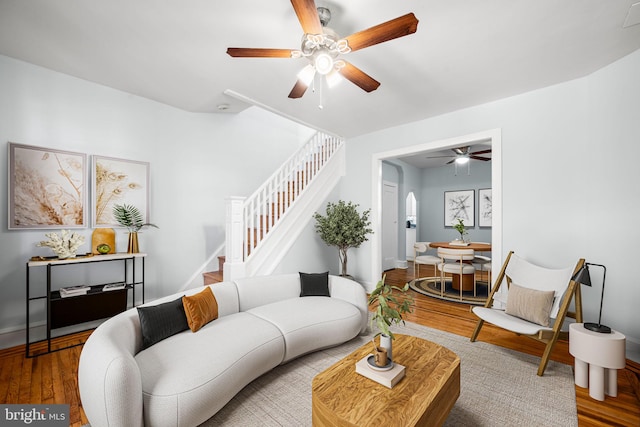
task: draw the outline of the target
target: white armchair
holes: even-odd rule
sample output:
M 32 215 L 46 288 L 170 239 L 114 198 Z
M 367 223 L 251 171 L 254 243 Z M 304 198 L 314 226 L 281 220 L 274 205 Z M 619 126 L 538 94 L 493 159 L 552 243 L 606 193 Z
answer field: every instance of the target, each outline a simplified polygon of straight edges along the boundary
M 582 323 L 582 311 L 580 286 L 572 278 L 584 263 L 584 259 L 579 259 L 574 268 L 554 269 L 534 265 L 510 251 L 496 279 L 494 286 L 484 307 L 473 307 L 472 312 L 480 319 L 471 337 L 472 342 L 476 340 L 485 321 L 503 329 L 538 340 L 546 344 L 539 366 L 537 374 L 542 377 L 553 348 L 559 337 L 568 337 L 568 331 L 561 331 L 566 317 L 574 317 L 578 323 Z M 497 293 L 504 281 L 508 288 L 506 301 L 501 301 L 502 292 Z M 570 303 L 575 296 L 575 313 L 569 313 Z M 500 307 L 494 307 L 494 300 L 501 302 Z

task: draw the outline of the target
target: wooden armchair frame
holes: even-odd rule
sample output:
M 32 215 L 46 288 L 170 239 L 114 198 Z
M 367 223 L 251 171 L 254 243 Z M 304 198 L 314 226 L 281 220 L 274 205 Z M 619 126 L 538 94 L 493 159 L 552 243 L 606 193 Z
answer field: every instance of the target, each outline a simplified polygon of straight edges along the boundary
M 538 330 L 534 333 L 530 334 L 526 334 L 515 331 L 511 331 L 519 335 L 523 335 L 542 342 L 546 344 L 539 366 L 537 374 L 542 377 L 549 361 L 552 350 L 555 344 L 559 338 L 568 339 L 568 332 L 561 330 L 566 317 L 574 318 L 578 323 L 582 323 L 582 303 L 580 285 L 572 279 L 569 279 L 566 289 L 559 303 L 559 307 L 552 327 L 548 328 L 530 323 L 532 325 L 538 326 Z M 509 288 L 513 279 L 506 273 L 514 251 L 510 251 L 499 273 L 495 278 L 495 282 L 486 303 L 483 308 L 477 307 L 473 307 L 472 312 L 480 318 L 470 339 L 473 342 L 475 342 L 485 321 L 485 314 L 495 311 L 499 311 L 504 312 L 504 309 L 493 308 L 494 303 L 494 299 L 504 280 Z M 584 259 L 579 259 L 573 271 L 571 278 L 582 267 L 585 261 Z M 575 312 L 570 312 L 569 309 L 572 299 L 575 299 Z M 502 325 L 491 322 L 489 322 L 506 330 L 512 330 Z M 504 318 L 511 316 L 504 314 Z M 521 322 L 529 323 L 525 321 Z

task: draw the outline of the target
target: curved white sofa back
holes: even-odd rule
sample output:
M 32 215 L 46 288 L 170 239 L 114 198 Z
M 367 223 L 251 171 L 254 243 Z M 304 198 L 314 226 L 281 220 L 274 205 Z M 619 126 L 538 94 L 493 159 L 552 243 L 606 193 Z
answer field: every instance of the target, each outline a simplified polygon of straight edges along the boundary
M 84 345 L 81 355 L 78 373 L 78 380 L 82 404 L 92 427 L 111 426 L 143 426 L 143 396 L 140 370 L 134 357 L 141 350 L 142 342 L 139 318 L 136 309 L 132 308 L 106 321 L 95 330 Z M 220 317 L 300 296 L 300 282 L 298 273 L 237 279 L 233 282 L 223 282 L 210 285 L 217 302 Z M 329 289 L 331 298 L 338 298 L 355 306 L 362 315 L 360 333 L 365 333 L 367 329 L 368 310 L 366 293 L 363 287 L 354 281 L 337 276 L 329 276 Z M 149 306 L 174 300 L 184 295 L 191 295 L 201 292 L 203 288 L 196 288 L 164 297 L 144 305 Z

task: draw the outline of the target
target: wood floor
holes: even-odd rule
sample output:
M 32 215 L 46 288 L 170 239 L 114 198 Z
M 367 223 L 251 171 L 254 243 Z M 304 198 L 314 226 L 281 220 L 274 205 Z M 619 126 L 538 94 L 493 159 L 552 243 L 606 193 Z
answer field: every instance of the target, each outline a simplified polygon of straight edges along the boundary
M 600 402 L 590 398 L 587 389 L 576 387 L 577 412 L 580 427 L 625 426 L 640 427 L 640 399 L 637 375 L 640 371 L 638 364 L 628 361 L 627 369 L 618 371 L 618 396 L 614 398 L 606 396 L 605 401 Z M 413 312 L 405 317 L 408 321 L 467 337 L 470 337 L 477 323 L 477 319 L 467 304 L 440 301 L 411 291 L 415 300 Z M 516 335 L 485 323 L 479 335 L 478 340 L 534 355 L 540 356 L 544 349 L 543 344 L 529 338 Z M 408 270 L 396 269 L 385 272 L 387 283 L 402 285 L 414 278 L 411 264 Z M 568 341 L 559 341 L 554 348 L 551 359 L 563 363 L 573 365 L 575 359 L 568 353 Z M 430 274 L 421 267 L 421 276 Z
M 77 370 L 81 346 L 75 347 L 29 359 L 24 357 L 24 345 L 0 351 L 0 403 L 17 403 L 46 404 L 65 403 L 70 404 L 70 426 L 78 427 L 88 422 L 81 406 L 77 384 Z M 626 369 L 618 372 L 618 397 L 614 398 L 606 397 L 604 402 L 595 401 L 588 396 L 588 390 L 576 388 L 578 418 L 580 427 L 603 426 L 640 426 L 640 399 L 636 392 L 638 385 L 637 375 L 638 366 L 632 363 Z M 413 313 L 407 316 L 407 320 L 427 326 L 464 336 L 469 337 L 475 325 L 475 318 L 467 304 L 452 303 L 423 296 L 412 291 L 415 301 Z M 497 329 L 487 324 L 482 330 L 478 339 L 487 342 L 538 356 L 542 353 L 542 346 L 538 342 Z M 562 363 L 573 364 L 573 359 L 568 352 L 568 342 L 559 342 L 551 358 Z M 388 282 L 402 285 L 412 279 L 410 270 L 391 270 L 386 273 Z M 62 344 L 78 342 L 85 339 L 89 332 L 75 335 L 64 339 Z

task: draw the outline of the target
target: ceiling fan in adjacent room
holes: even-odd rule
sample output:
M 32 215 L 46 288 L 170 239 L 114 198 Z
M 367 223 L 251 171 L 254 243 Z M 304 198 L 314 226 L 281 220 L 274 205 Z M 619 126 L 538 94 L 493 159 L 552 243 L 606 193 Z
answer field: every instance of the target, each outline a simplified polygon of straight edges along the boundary
M 454 163 L 456 170 L 456 176 L 457 174 L 457 168 L 459 165 L 461 166 L 466 164 L 468 169 L 468 175 L 470 172 L 469 166 L 470 160 L 489 161 L 491 160 L 491 157 L 484 157 L 480 156 L 490 154 L 492 150 L 488 149 L 472 152 L 471 151 L 471 146 L 466 146 L 462 147 L 454 148 L 450 149 L 455 153 L 451 155 L 425 157 L 429 159 L 438 158 L 451 158 L 451 160 L 446 163 L 447 165 Z
M 333 30 L 326 26 L 331 16 L 329 9 L 322 7 L 316 8 L 314 0 L 290 0 L 304 32 L 300 49 L 239 48 L 231 47 L 226 50 L 231 57 L 276 58 L 305 58 L 310 62 L 298 75 L 298 80 L 289 94 L 289 98 L 299 98 L 303 96 L 307 89 L 313 81 L 316 74 L 326 77 L 327 83 L 330 87 L 341 76 L 368 92 L 375 90 L 379 87 L 380 83 L 355 66 L 341 58 L 342 55 L 414 33 L 417 29 L 418 21 L 413 13 L 407 14 L 343 38 L 339 37 Z
M 470 151 L 471 147 L 469 145 L 464 147 L 454 148 L 450 149 L 455 153 L 450 155 L 427 157 L 428 158 L 453 158 L 445 164 L 455 163 L 460 165 L 468 163 L 470 159 L 478 160 L 483 161 L 489 161 L 492 159 L 489 157 L 480 157 L 480 155 L 486 154 L 490 154 L 492 150 L 491 149 L 487 149 L 479 151 L 473 152 Z

